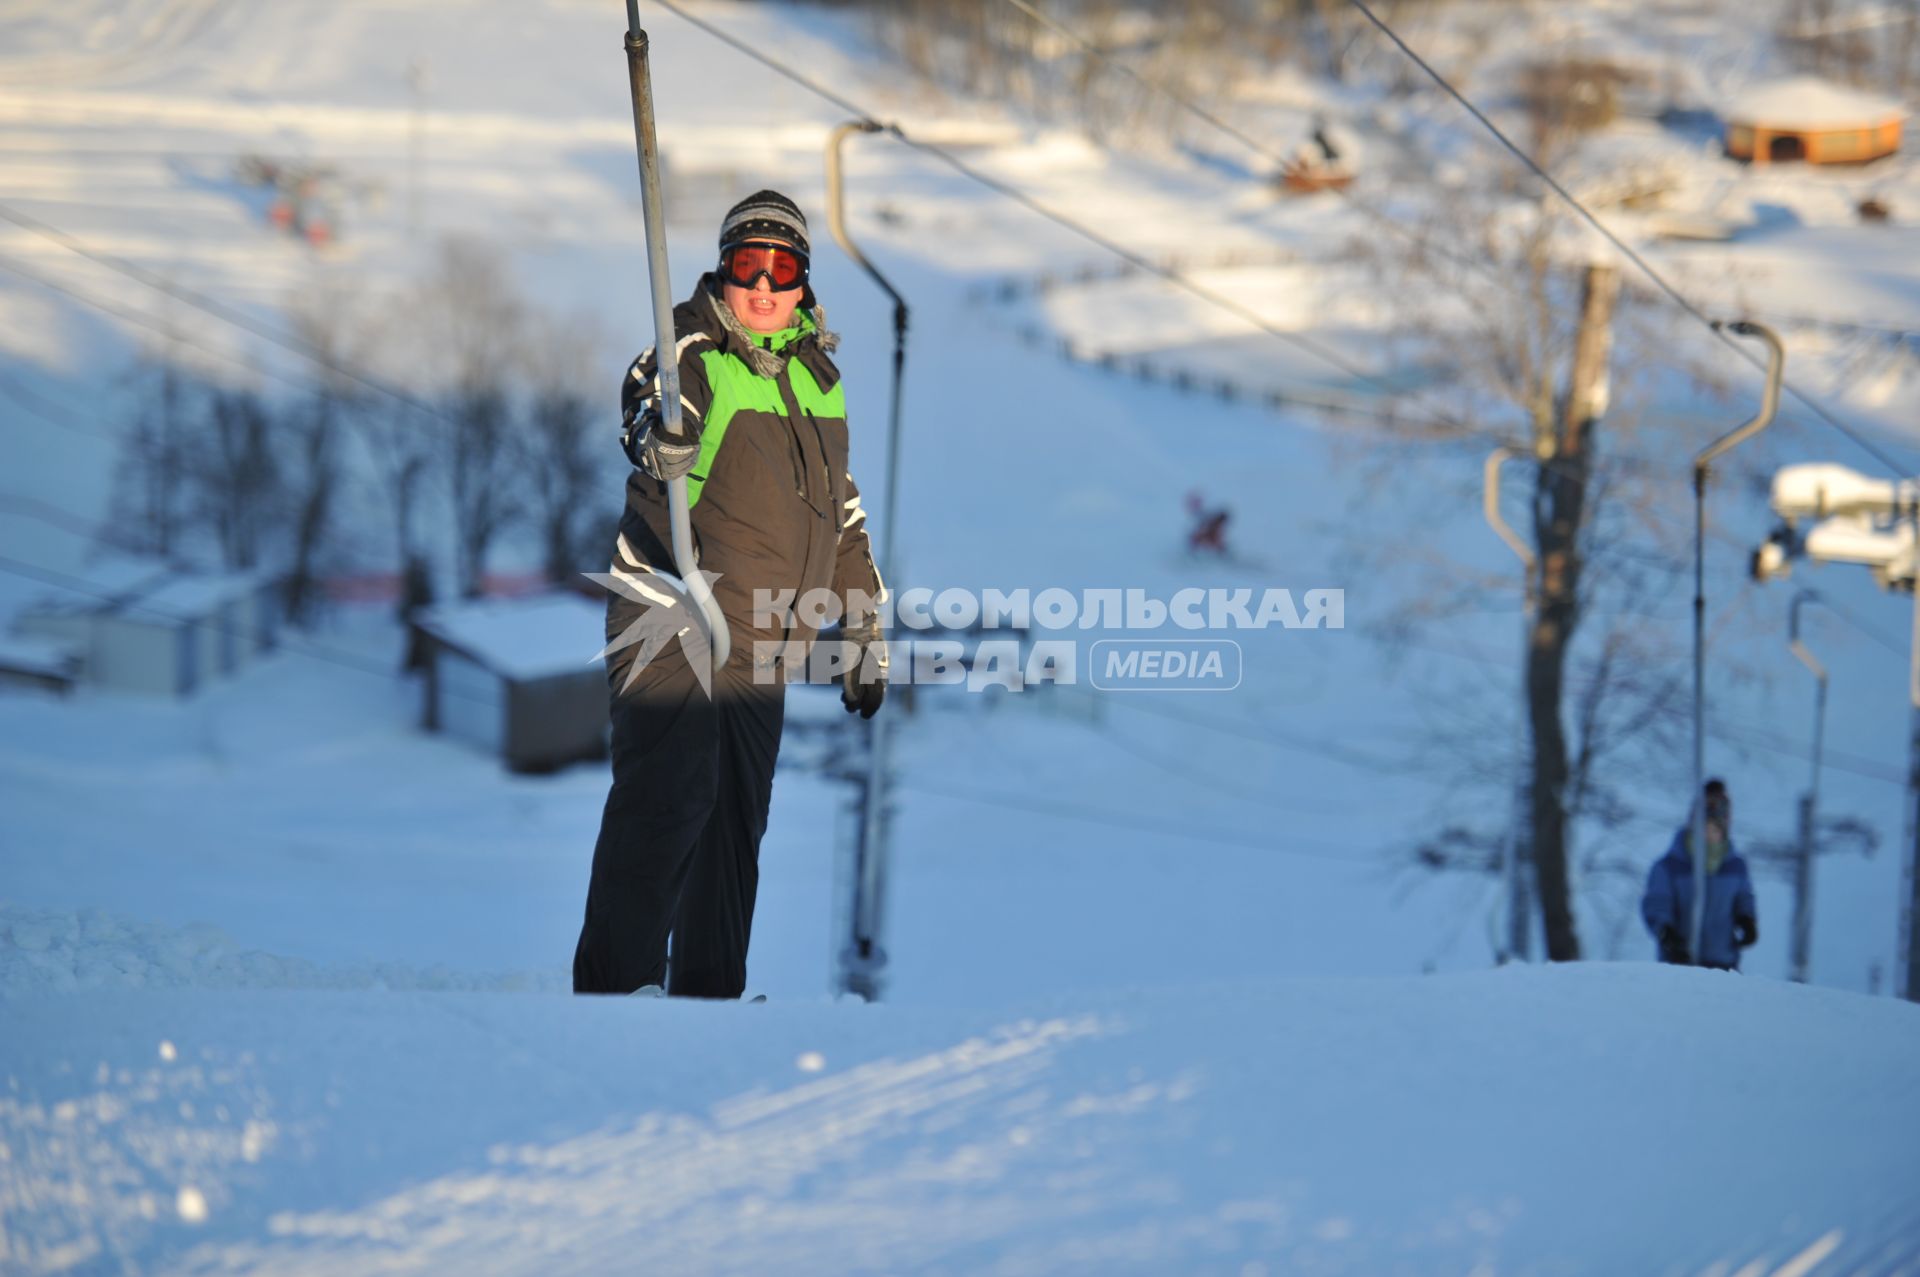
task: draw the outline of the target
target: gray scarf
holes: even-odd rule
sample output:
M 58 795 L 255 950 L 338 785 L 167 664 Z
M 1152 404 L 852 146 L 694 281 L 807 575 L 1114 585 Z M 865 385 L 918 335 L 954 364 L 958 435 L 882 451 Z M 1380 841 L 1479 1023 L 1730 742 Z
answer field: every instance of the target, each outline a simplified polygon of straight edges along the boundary
M 710 307 L 722 328 L 738 340 L 738 344 L 746 350 L 746 359 L 751 369 L 759 376 L 776 379 L 785 368 L 789 355 L 804 338 L 789 343 L 778 352 L 759 343 L 758 336 L 744 326 L 718 291 L 709 290 L 708 297 Z M 825 328 L 824 308 L 816 305 L 808 312 L 815 325 L 814 338 L 822 352 L 829 354 L 837 348 L 840 337 Z

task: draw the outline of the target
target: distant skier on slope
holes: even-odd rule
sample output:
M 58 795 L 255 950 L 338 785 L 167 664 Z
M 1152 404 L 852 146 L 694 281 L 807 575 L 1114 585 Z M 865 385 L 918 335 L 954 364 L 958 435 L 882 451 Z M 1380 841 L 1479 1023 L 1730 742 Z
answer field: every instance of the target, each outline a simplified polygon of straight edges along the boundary
M 849 437 L 840 376 L 829 355 L 837 344 L 810 289 L 807 221 L 790 199 L 762 190 L 729 210 L 719 232 L 719 263 L 673 312 L 687 436 L 675 439 L 659 429 L 654 351 L 636 359 L 623 383 L 624 446 L 633 465 L 612 573 L 643 582 L 648 573 L 673 571 L 666 482 L 686 475 L 694 539 L 733 637 L 733 654 L 705 693 L 676 641 L 663 643 L 627 689 L 637 650 L 630 645 L 610 655 L 613 778 L 593 859 L 585 917 L 574 960 L 574 991 L 624 994 L 646 989 L 680 996 L 738 998 L 743 990 L 762 839 L 784 715 L 784 664 L 815 632 L 790 608 L 775 624 L 754 615 L 754 591 L 793 597 L 828 588 L 842 600 L 849 658 L 841 693 L 847 710 L 872 718 L 886 692 L 886 646 L 873 608 L 852 606 L 882 596 L 858 490 L 848 470 Z M 607 607 L 609 643 L 644 614 L 645 605 L 614 592 Z
M 1312 142 L 1318 148 L 1320 164 L 1329 169 L 1340 167 L 1341 153 L 1329 134 L 1327 121 L 1324 116 L 1315 115 L 1311 135 Z
M 1741 950 L 1757 942 L 1757 909 L 1746 860 L 1735 851 L 1730 836 L 1731 803 L 1724 781 L 1714 778 L 1704 785 L 1706 843 L 1707 891 L 1699 955 L 1690 953 L 1695 868 L 1689 852 L 1692 839 L 1691 819 L 1677 831 L 1667 852 L 1651 868 L 1642 902 L 1642 915 L 1658 946 L 1661 962 L 1737 971 Z
M 1187 548 L 1190 555 L 1207 553 L 1223 558 L 1229 557 L 1229 553 L 1225 538 L 1225 530 L 1232 514 L 1227 507 L 1210 508 L 1199 490 L 1188 492 L 1185 504 L 1191 522 L 1188 535 Z

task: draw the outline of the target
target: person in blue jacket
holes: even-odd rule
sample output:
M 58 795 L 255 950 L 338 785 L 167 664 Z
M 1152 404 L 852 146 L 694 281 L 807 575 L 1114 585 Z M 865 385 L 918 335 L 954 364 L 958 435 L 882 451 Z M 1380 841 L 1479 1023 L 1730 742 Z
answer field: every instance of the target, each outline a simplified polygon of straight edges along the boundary
M 1689 853 L 1692 840 L 1691 819 L 1677 831 L 1667 852 L 1651 867 L 1642 904 L 1643 917 L 1657 944 L 1661 962 L 1737 971 L 1741 950 L 1757 942 L 1757 910 L 1747 863 L 1734 849 L 1730 835 L 1731 802 L 1724 781 L 1715 778 L 1704 785 L 1707 889 L 1699 955 L 1690 952 L 1695 867 Z

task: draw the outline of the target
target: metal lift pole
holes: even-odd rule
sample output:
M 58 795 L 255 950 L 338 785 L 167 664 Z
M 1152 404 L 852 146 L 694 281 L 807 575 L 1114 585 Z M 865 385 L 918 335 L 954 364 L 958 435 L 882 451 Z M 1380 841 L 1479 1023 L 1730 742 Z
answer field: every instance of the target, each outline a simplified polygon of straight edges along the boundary
M 848 912 L 849 932 L 839 957 L 840 989 L 873 1002 L 880 996 L 887 957 L 882 945 L 890 812 L 889 773 L 892 714 L 882 712 L 870 721 L 868 771 L 860 790 L 860 813 L 853 878 L 853 898 Z M 886 536 L 885 549 L 875 557 L 883 592 L 894 577 L 899 537 L 897 520 L 903 371 L 909 313 L 906 301 L 852 240 L 845 223 L 843 145 L 849 134 L 883 132 L 878 122 L 864 120 L 841 125 L 831 133 L 826 152 L 828 216 L 831 233 L 840 247 L 893 301 L 894 341 L 886 475 L 882 524 Z
M 1828 671 L 1806 646 L 1801 637 L 1801 609 L 1806 603 L 1821 601 L 1814 590 L 1800 590 L 1790 604 L 1789 648 L 1816 678 L 1812 757 L 1809 790 L 1800 803 L 1799 849 L 1794 874 L 1794 908 L 1791 939 L 1789 980 L 1804 983 L 1809 977 L 1812 916 L 1812 873 L 1815 849 L 1817 810 L 1823 760 L 1824 726 L 1829 680 Z
M 1757 415 L 1707 446 L 1692 461 L 1696 512 L 1695 527 L 1695 589 L 1693 602 L 1692 787 L 1691 851 L 1694 887 L 1689 953 L 1695 963 L 1700 962 L 1707 888 L 1704 789 L 1704 542 L 1706 490 L 1711 462 L 1770 426 L 1777 412 L 1785 355 L 1781 340 L 1771 328 L 1751 321 L 1738 321 L 1724 325 L 1726 330 L 1740 336 L 1759 337 L 1769 348 L 1769 361 L 1763 403 Z
M 672 301 L 656 126 L 651 89 L 648 36 L 640 24 L 637 0 L 627 0 L 628 30 L 625 37 L 643 201 L 643 212 L 655 333 L 654 342 L 662 428 L 671 436 L 683 436 L 678 363 L 672 315 Z M 723 613 L 699 570 L 692 538 L 685 477 L 673 479 L 668 486 L 671 538 L 675 565 L 709 637 L 712 671 L 719 671 L 729 656 L 730 638 Z

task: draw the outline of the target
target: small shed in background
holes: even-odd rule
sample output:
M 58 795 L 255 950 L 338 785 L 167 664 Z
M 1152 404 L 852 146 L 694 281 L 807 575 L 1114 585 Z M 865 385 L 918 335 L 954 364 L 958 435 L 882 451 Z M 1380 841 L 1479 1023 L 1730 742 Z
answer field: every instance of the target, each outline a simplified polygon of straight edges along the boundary
M 608 755 L 609 697 L 604 664 L 596 655 L 604 645 L 605 605 L 569 591 L 522 598 L 486 599 L 419 609 L 409 624 L 426 657 L 422 712 L 422 730 L 447 734 L 495 756 L 515 772 L 542 772 Z
M 0 688 L 24 688 L 44 690 L 64 694 L 70 692 L 80 675 L 80 657 L 70 644 L 51 639 L 27 637 L 0 637 Z
M 1757 86 L 1736 97 L 1724 110 L 1726 154 L 1758 164 L 1799 161 L 1817 164 L 1859 164 L 1892 155 L 1899 149 L 1905 111 L 1898 103 L 1813 77 L 1802 76 Z
M 70 657 L 77 681 L 102 690 L 187 697 L 209 682 L 233 675 L 277 646 L 279 618 L 278 580 L 261 573 L 193 574 L 146 561 L 125 559 L 89 571 L 92 594 L 64 594 L 30 604 L 14 619 L 13 636 L 62 649 Z

